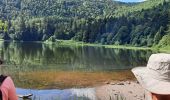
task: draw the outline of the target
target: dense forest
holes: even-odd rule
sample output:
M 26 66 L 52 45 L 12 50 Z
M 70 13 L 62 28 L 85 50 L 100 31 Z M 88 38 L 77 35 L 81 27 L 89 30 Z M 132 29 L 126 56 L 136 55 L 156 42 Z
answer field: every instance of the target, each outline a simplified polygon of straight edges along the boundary
M 169 0 L 148 0 L 144 2 L 138 3 L 124 3 L 111 0 L 49 0 L 0 0 L 0 38 L 5 40 L 26 41 L 51 41 L 55 42 L 56 39 L 70 40 L 81 41 L 88 43 L 110 44 L 119 45 L 147 46 L 149 47 L 158 45 L 157 46 L 161 47 L 165 46 L 170 45 L 170 4 Z

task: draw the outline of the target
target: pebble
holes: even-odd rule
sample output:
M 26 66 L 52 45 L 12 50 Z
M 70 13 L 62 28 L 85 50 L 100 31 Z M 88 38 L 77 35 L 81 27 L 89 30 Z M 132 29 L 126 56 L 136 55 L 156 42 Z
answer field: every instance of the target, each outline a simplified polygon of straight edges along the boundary
M 134 92 L 131 91 L 127 91 L 132 94 Z
M 134 97 L 137 97 L 137 95 L 134 95 Z
M 140 84 L 138 83 L 140 82 L 136 81 L 137 84 Z
M 116 94 L 119 94 L 121 92 L 117 91 Z
M 116 85 L 116 83 L 112 83 L 114 82 L 110 83 L 110 85 Z
M 129 81 L 125 82 L 128 84 L 131 84 L 131 82 Z
M 123 83 L 117 83 L 117 85 L 126 85 Z
M 111 83 L 107 81 L 106 83 L 105 81 L 105 84 L 109 84 Z

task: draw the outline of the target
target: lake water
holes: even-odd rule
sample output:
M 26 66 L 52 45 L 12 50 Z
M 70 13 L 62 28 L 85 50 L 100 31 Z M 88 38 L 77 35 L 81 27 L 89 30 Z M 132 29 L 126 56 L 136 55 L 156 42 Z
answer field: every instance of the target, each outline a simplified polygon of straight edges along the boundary
M 39 91 L 41 95 L 41 93 L 54 93 L 56 96 L 58 92 L 61 97 L 64 97 L 73 91 L 87 91 L 93 91 L 92 87 L 97 85 L 101 85 L 105 82 L 109 81 L 128 80 L 133 80 L 135 79 L 133 75 L 130 71 L 131 68 L 138 66 L 145 66 L 150 55 L 155 52 L 148 50 L 137 50 L 117 49 L 101 47 L 81 46 L 66 46 L 55 44 L 48 44 L 28 42 L 6 42 L 0 41 L 0 57 L 5 61 L 4 65 L 0 67 L 0 73 L 3 74 L 10 75 L 13 79 L 17 88 L 18 86 L 17 93 L 25 93 L 30 91 L 33 93 L 37 92 L 37 89 L 42 89 L 42 91 Z M 62 92 L 64 96 L 61 96 Z M 39 100 L 38 98 L 34 100 Z M 57 89 L 53 90 L 50 89 Z

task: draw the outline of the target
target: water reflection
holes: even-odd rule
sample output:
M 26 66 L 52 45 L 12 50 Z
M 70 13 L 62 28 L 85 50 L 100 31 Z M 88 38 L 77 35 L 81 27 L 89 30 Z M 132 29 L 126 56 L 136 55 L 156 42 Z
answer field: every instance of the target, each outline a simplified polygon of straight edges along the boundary
M 97 100 L 96 97 L 95 89 L 93 88 L 76 89 L 70 89 L 60 90 L 56 89 L 50 90 L 29 90 L 25 89 L 17 88 L 17 94 L 24 95 L 30 94 L 30 93 L 34 95 L 28 100 Z M 22 100 L 21 98 L 20 100 Z
M 18 87 L 29 88 L 68 88 L 75 87 L 88 86 L 109 80 L 128 79 L 134 79 L 130 71 L 123 71 L 128 70 L 136 66 L 145 66 L 149 56 L 154 52 L 149 50 L 138 50 L 116 49 L 100 47 L 78 46 L 68 46 L 52 45 L 40 43 L 26 42 L 4 42 L 0 41 L 0 54 L 1 58 L 5 60 L 5 65 L 0 68 L 0 73 L 9 75 L 13 78 L 15 82 Z M 121 72 L 115 72 L 118 70 L 124 70 Z
M 133 50 L 115 49 L 110 49 L 102 47 L 86 47 L 88 46 L 80 47 L 71 47 L 65 46 L 67 47 L 56 45 L 50 45 L 39 43 L 33 43 L 29 42 L 25 43 L 19 43 L 13 42 L 11 43 L 7 42 L 3 42 L 5 43 L 1 43 L 1 57 L 5 60 L 7 64 L 13 64 L 24 67 L 26 71 L 30 70 L 34 70 L 35 67 L 38 70 L 48 69 L 73 70 L 78 70 L 97 71 L 101 70 L 101 71 L 105 70 L 109 70 L 109 71 L 117 69 L 129 69 L 134 67 L 137 66 L 145 65 L 148 58 L 152 53 L 152 51 Z

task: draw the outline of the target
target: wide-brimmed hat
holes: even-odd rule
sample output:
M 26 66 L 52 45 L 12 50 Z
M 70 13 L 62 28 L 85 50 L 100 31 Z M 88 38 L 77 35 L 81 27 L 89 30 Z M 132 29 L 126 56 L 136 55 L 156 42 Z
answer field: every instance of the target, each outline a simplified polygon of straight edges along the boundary
M 153 93 L 166 95 L 170 94 L 170 54 L 158 53 L 160 54 L 152 54 L 149 59 L 148 63 L 146 67 L 137 67 L 132 69 L 132 71 L 139 82 L 142 86 L 144 88 L 149 91 Z

